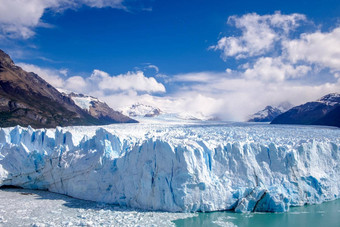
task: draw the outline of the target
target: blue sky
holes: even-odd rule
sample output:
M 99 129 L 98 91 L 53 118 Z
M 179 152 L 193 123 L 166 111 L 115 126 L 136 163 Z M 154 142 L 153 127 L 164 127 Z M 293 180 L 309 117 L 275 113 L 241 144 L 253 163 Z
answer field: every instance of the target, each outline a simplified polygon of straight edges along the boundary
M 137 102 L 141 102 L 158 106 L 163 109 L 190 112 L 190 114 L 215 115 L 227 120 L 244 120 L 247 115 L 268 105 L 277 105 L 285 101 L 296 104 L 315 99 L 329 92 L 339 91 L 339 78 L 340 43 L 336 41 L 339 35 L 336 29 L 340 26 L 340 2 L 335 0 L 315 1 L 231 1 L 214 0 L 179 1 L 151 0 L 147 1 L 123 0 L 81 0 L 77 1 L 53 0 L 0 0 L 0 48 L 10 54 L 15 61 L 26 70 L 36 72 L 54 86 L 98 96 L 114 108 L 120 108 Z M 328 53 L 323 45 L 330 48 Z

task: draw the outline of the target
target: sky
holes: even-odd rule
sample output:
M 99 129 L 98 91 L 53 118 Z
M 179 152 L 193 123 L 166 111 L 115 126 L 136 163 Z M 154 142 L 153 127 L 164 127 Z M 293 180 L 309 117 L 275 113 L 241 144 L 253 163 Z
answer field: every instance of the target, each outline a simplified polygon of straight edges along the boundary
M 54 86 L 66 90 L 95 96 L 109 104 L 113 108 L 119 110 L 136 103 L 141 103 L 157 107 L 166 112 L 186 113 L 193 116 L 219 117 L 224 120 L 244 121 L 249 115 L 258 111 L 268 105 L 277 106 L 286 101 L 296 105 L 315 100 L 328 93 L 340 91 L 340 2 L 336 0 L 326 0 L 322 1 L 310 0 L 281 1 L 275 0 L 241 0 L 237 1 L 205 0 L 167 1 L 163 0 L 0 0 L 0 48 L 9 54 L 16 63 L 25 70 L 34 72 Z

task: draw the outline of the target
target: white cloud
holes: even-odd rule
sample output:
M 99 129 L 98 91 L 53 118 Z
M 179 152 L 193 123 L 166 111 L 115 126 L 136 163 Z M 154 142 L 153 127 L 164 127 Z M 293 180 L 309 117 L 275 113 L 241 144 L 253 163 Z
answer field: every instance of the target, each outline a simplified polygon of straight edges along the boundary
M 219 72 L 221 73 L 213 72 L 194 72 L 190 73 L 187 73 L 174 75 L 170 81 L 177 82 L 206 82 L 211 81 L 218 78 L 225 76 L 227 74 L 224 72 Z
M 7 37 L 14 38 L 22 38 L 26 39 L 34 35 L 34 28 L 38 26 L 49 26 L 40 19 L 46 11 L 49 10 L 55 12 L 60 12 L 66 9 L 75 9 L 84 5 L 91 7 L 99 8 L 108 7 L 116 8 L 120 8 L 124 9 L 123 0 L 1 0 L 0 7 L 0 34 Z
M 165 92 L 165 88 L 164 85 L 156 81 L 155 77 L 146 77 L 142 71 L 130 72 L 125 74 L 121 74 L 116 76 L 111 76 L 107 73 L 103 71 L 99 70 L 94 70 L 90 77 L 85 79 L 88 86 L 87 90 L 98 90 L 105 92 L 111 92 L 128 91 L 132 90 L 138 92 L 145 92 L 149 93 L 160 92 Z
M 107 73 L 103 71 L 95 69 L 92 73 L 90 77 L 89 78 L 90 81 L 97 84 L 106 79 L 110 77 L 111 76 Z
M 284 47 L 288 56 L 287 57 L 294 63 L 300 61 L 305 61 L 312 64 L 317 64 L 322 67 L 327 67 L 333 70 L 340 71 L 340 26 L 329 32 L 323 33 L 319 31 L 312 33 L 303 33 L 299 39 L 292 40 L 288 40 L 284 43 Z
M 110 77 L 106 77 L 98 84 L 100 89 L 107 90 L 119 91 L 128 90 L 132 90 L 146 92 L 165 92 L 165 88 L 163 84 L 157 82 L 155 78 L 151 77 L 145 77 L 143 72 L 142 71 L 138 71 L 136 72 L 128 72 L 127 74 L 123 74 L 116 76 Z
M 72 91 L 81 93 L 82 91 L 86 90 L 87 86 L 88 86 L 84 78 L 80 76 L 73 76 L 69 78 L 64 82 L 64 88 L 69 91 Z M 59 88 L 61 88 L 60 86 Z
M 248 78 L 264 80 L 265 81 L 283 81 L 290 78 L 296 78 L 305 76 L 310 70 L 311 72 L 311 67 L 305 65 L 301 65 L 295 66 L 289 63 L 284 63 L 281 58 L 262 57 L 257 60 L 251 68 L 247 68 L 244 73 L 244 76 Z
M 218 41 L 217 45 L 210 47 L 216 50 L 221 50 L 223 59 L 230 57 L 243 58 L 261 55 L 271 50 L 276 42 L 281 40 L 288 36 L 289 32 L 293 30 L 298 26 L 300 21 L 305 21 L 306 17 L 301 14 L 296 14 L 284 15 L 277 11 L 274 15 L 264 15 L 262 16 L 255 13 L 247 14 L 240 17 L 234 16 L 229 17 L 228 22 L 230 24 L 241 30 L 241 36 L 235 37 L 236 36 L 223 37 Z

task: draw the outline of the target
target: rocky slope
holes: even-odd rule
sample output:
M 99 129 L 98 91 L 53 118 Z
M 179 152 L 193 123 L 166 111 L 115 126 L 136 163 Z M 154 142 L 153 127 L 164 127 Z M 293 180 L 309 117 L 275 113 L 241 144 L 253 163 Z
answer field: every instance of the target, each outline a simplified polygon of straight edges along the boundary
M 302 105 L 297 106 L 282 114 L 276 117 L 270 124 L 293 124 L 316 125 L 321 125 L 336 126 L 340 127 L 340 123 L 339 119 L 340 117 L 340 94 L 333 93 L 324 96 L 318 100 L 312 102 L 308 102 Z
M 73 125 L 94 125 L 115 123 L 122 122 L 131 122 L 125 118 L 109 119 L 98 119 L 92 116 L 76 105 L 72 99 L 63 95 L 52 86 L 37 75 L 31 72 L 27 72 L 15 65 L 9 56 L 0 49 L 0 126 L 5 127 L 17 125 L 26 126 L 30 125 L 35 128 L 46 127 L 66 126 Z
M 99 120 L 105 121 L 108 120 L 118 120 L 122 122 L 135 123 L 137 123 L 137 121 L 130 118 L 117 111 L 116 111 L 109 107 L 106 103 L 101 101 L 97 98 L 90 96 L 89 96 L 82 94 L 78 94 L 76 93 L 72 92 L 68 94 L 62 93 L 66 96 L 72 99 L 75 103 L 78 106 L 88 113 L 93 117 Z

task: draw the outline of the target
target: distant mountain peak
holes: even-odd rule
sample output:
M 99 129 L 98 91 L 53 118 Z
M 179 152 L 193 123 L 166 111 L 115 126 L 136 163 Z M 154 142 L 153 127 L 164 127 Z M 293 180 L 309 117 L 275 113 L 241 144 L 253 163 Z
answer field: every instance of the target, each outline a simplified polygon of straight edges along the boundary
M 340 102 L 340 94 L 336 93 L 332 93 L 328 94 L 324 96 L 317 100 L 319 102 L 323 102 L 327 104 L 328 105 L 334 105 Z
M 263 110 L 259 111 L 254 114 L 250 116 L 248 122 L 270 122 L 276 117 L 287 110 L 293 106 L 288 102 L 284 102 L 275 107 L 267 105 Z
M 159 115 L 163 112 L 158 108 L 153 106 L 140 103 L 136 103 L 127 108 L 123 109 L 122 112 L 126 115 L 130 116 L 131 117 L 154 117 Z

